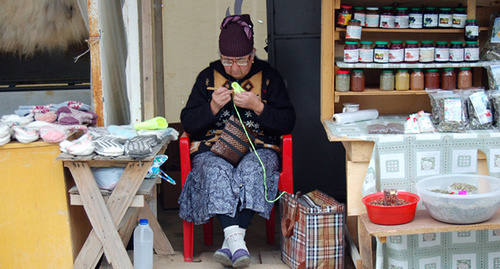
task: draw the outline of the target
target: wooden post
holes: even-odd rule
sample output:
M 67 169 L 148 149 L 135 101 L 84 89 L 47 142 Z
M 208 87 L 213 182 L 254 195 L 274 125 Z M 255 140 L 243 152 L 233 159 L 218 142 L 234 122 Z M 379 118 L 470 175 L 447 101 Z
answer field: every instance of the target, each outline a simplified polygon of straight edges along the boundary
M 98 1 L 96 0 L 88 0 L 88 7 L 89 29 L 89 42 L 91 57 L 91 82 L 92 96 L 93 104 L 95 112 L 98 116 L 97 121 L 97 126 L 104 126 L 103 99 L 102 83 L 101 72 L 101 62 L 99 42 L 100 41 L 99 24 L 98 14 L 99 16 Z

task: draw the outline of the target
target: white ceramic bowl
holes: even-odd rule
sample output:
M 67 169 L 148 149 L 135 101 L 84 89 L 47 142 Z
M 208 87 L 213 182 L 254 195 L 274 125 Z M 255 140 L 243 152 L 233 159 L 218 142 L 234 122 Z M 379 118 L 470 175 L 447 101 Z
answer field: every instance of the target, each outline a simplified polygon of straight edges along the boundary
M 415 186 L 423 204 L 433 218 L 443 222 L 455 224 L 467 224 L 484 222 L 489 219 L 497 212 L 500 205 L 500 179 L 496 177 L 471 174 L 448 174 L 444 175 L 432 176 L 419 180 Z M 461 183 L 470 184 L 476 187 L 476 191 L 470 191 L 463 195 L 459 195 L 457 191 L 449 187 L 455 183 Z M 439 193 L 431 190 L 441 190 L 449 192 L 454 192 L 454 194 L 449 194 Z

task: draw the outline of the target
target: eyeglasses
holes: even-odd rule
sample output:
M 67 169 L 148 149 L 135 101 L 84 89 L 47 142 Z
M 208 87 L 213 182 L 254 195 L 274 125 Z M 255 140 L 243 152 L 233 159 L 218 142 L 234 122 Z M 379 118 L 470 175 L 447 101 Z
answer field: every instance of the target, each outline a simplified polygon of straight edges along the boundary
M 240 58 L 238 59 L 221 59 L 221 63 L 225 66 L 231 66 L 235 63 L 239 66 L 246 66 L 248 64 L 249 60 L 248 58 Z

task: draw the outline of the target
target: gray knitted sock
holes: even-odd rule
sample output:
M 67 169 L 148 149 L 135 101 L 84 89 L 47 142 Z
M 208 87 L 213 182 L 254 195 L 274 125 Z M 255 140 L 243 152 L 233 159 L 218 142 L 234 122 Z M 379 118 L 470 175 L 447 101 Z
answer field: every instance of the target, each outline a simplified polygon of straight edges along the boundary
M 125 155 L 134 158 L 145 158 L 152 154 L 152 149 L 160 142 L 156 135 L 149 135 L 147 136 L 137 136 L 128 140 L 125 144 Z
M 100 155 L 107 156 L 118 156 L 123 155 L 124 151 L 124 146 L 125 140 L 117 137 L 111 136 L 102 136 L 92 141 L 94 145 L 95 149 L 94 151 L 98 154 Z

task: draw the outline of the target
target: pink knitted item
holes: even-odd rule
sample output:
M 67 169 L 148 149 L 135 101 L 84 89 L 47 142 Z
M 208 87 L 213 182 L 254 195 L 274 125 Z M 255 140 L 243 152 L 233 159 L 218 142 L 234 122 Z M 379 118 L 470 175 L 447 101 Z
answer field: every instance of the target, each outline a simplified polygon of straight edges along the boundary
M 57 120 L 57 116 L 54 112 L 50 111 L 43 113 L 35 113 L 35 120 L 38 121 L 42 121 L 50 123 L 54 122 Z
M 56 113 L 58 117 L 58 122 L 63 125 L 72 125 L 91 124 L 95 124 L 98 116 L 94 112 L 86 111 L 82 111 L 68 107 L 62 107 L 58 109 Z

